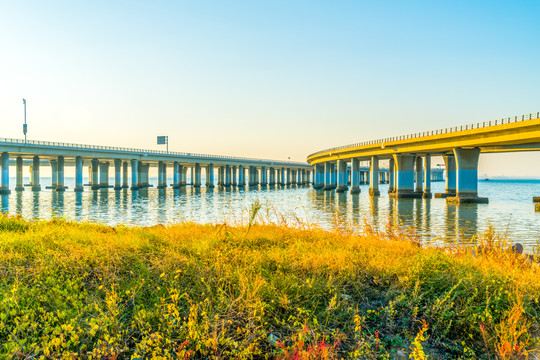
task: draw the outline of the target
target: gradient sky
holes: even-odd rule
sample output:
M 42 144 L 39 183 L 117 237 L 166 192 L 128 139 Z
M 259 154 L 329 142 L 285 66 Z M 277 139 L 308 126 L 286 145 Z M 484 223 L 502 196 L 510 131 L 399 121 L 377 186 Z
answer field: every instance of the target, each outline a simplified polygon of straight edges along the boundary
M 459 125 L 540 111 L 540 29 L 538 25 L 540 2 L 536 1 L 290 1 L 46 1 L 7 1 L 0 3 L 0 137 L 22 138 L 23 96 L 28 100 L 29 139 L 158 149 L 155 135 L 169 134 L 170 150 L 304 161 L 307 155 L 321 149 L 371 139 Z M 540 153 L 483 155 L 480 160 L 480 174 L 540 177 Z

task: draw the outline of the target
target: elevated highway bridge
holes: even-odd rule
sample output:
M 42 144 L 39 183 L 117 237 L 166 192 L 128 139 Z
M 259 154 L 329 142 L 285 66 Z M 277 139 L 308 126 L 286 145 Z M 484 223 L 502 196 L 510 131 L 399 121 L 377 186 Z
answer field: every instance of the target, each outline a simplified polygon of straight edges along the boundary
M 516 152 L 521 151 L 540 151 L 540 112 L 517 116 L 436 130 L 374 140 L 336 147 L 319 151 L 308 156 L 307 160 L 314 168 L 313 186 L 317 189 L 324 189 L 328 190 L 336 188 L 338 192 L 347 191 L 349 181 L 346 170 L 349 163 L 351 168 L 350 182 L 352 193 L 359 193 L 359 161 L 370 161 L 370 194 L 377 197 L 380 193 L 378 186 L 379 168 L 379 160 L 389 160 L 389 171 L 390 197 L 431 197 L 431 155 L 443 156 L 446 169 L 446 182 L 445 193 L 437 194 L 451 202 L 488 202 L 486 198 L 478 197 L 478 162 L 480 153 Z
M 224 187 L 236 186 L 301 185 L 310 183 L 311 167 L 307 163 L 228 156 L 152 150 L 78 144 L 0 138 L 1 170 L 1 181 L 0 194 L 9 194 L 11 190 L 9 182 L 10 163 L 16 166 L 16 191 L 24 191 L 26 185 L 34 191 L 40 191 L 42 187 L 40 180 L 40 166 L 49 163 L 52 171 L 52 181 L 51 188 L 56 191 L 64 191 L 65 166 L 75 166 L 75 192 L 84 191 L 83 176 L 83 167 L 89 167 L 89 185 L 92 190 L 113 187 L 117 190 L 124 188 L 135 190 L 151 186 L 149 182 L 149 167 L 158 167 L 158 188 L 164 188 L 170 185 L 175 188 L 186 186 L 187 170 L 191 169 L 192 186 L 214 187 L 216 183 L 215 175 L 217 171 L 217 185 Z M 31 180 L 29 184 L 23 184 L 23 166 L 31 166 Z M 173 183 L 167 184 L 167 169 L 172 169 Z M 114 169 L 114 185 L 110 184 L 109 167 Z M 202 175 L 205 171 L 206 183 L 202 185 Z

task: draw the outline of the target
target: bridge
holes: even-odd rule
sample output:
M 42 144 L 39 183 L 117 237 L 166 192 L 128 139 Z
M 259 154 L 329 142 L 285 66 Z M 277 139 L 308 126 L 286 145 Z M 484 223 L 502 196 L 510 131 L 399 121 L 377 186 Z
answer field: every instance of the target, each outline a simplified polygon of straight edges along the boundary
M 217 169 L 217 185 L 224 187 L 239 186 L 247 186 L 302 185 L 310 183 L 311 166 L 306 163 L 227 156 L 151 150 L 39 141 L 0 138 L 1 168 L 1 183 L 0 194 L 6 195 L 11 192 L 9 181 L 9 171 L 11 162 L 16 168 L 16 191 L 24 191 L 26 186 L 38 192 L 42 189 L 40 181 L 40 166 L 49 163 L 52 171 L 52 183 L 50 187 L 55 191 L 61 192 L 67 189 L 64 182 L 66 166 L 75 166 L 75 192 L 82 192 L 85 185 L 94 190 L 112 187 L 116 190 L 127 188 L 134 190 L 149 187 L 149 167 L 158 167 L 158 188 L 167 188 L 167 169 L 172 168 L 173 179 L 172 188 L 186 186 L 187 170 L 191 169 L 192 186 L 199 188 L 202 184 L 202 173 L 205 172 L 206 183 L 203 185 L 210 188 L 216 185 L 215 173 Z M 30 166 L 30 184 L 23 184 L 23 166 Z M 83 169 L 86 165 L 89 172 L 89 183 L 83 184 Z M 109 167 L 114 167 L 114 185 L 109 184 Z
M 389 195 L 396 198 L 419 197 L 431 198 L 431 156 L 442 156 L 445 163 L 445 192 L 434 195 L 456 203 L 487 203 L 489 199 L 478 196 L 478 162 L 480 153 L 516 152 L 521 151 L 540 151 L 540 112 L 528 114 L 472 124 L 369 141 L 326 149 L 309 155 L 307 161 L 314 167 L 313 188 L 330 190 L 336 188 L 338 192 L 347 191 L 349 180 L 347 170 L 349 162 L 351 168 L 350 177 L 351 193 L 359 193 L 360 174 L 359 165 L 360 161 L 369 161 L 370 183 L 369 193 L 373 196 L 380 195 L 379 186 L 379 160 L 389 160 Z

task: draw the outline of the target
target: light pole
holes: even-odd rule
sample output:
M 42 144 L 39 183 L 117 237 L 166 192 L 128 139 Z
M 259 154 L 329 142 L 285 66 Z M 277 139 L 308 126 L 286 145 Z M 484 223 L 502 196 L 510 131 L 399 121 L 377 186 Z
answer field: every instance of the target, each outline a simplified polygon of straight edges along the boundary
M 26 112 L 26 101 L 23 97 L 24 111 L 24 118 L 23 131 L 25 139 L 25 145 L 27 141 L 26 137 L 27 135 Z

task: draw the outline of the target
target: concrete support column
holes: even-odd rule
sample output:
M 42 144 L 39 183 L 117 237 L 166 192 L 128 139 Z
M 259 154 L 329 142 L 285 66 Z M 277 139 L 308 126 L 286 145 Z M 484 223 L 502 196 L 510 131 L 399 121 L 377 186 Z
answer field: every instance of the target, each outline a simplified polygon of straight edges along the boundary
M 416 155 L 414 154 L 394 154 L 395 170 L 395 189 L 391 196 L 398 198 L 406 198 L 404 197 L 412 198 L 421 197 L 421 193 L 415 193 L 414 188 L 415 165 Z
M 58 192 L 62 192 L 66 190 L 67 188 L 65 185 L 65 170 L 64 172 L 65 165 L 65 161 L 63 156 L 58 156 L 57 165 L 57 185 L 55 190 Z
M 161 164 L 158 163 L 158 169 L 160 176 L 159 175 L 158 179 L 161 178 L 158 184 L 158 188 L 166 188 L 167 186 L 167 164 L 164 162 L 160 162 Z M 200 174 L 200 170 L 199 168 L 199 172 Z
M 456 195 L 452 197 L 447 197 L 447 202 L 464 203 L 488 203 L 488 198 L 482 198 L 478 197 L 478 163 L 480 152 L 480 148 L 467 149 L 459 148 L 453 149 L 456 162 Z
M 180 165 L 179 163 L 175 161 L 173 164 L 173 189 L 178 189 L 180 186 Z
M 231 176 L 232 178 L 231 167 L 228 165 L 225 166 L 224 177 L 224 186 L 226 187 L 230 187 L 231 185 Z
M 245 169 L 243 165 L 239 165 L 238 170 L 239 174 L 238 175 L 238 184 L 240 187 L 244 187 L 245 185 Z
M 206 184 L 205 184 L 207 188 L 212 188 L 215 186 L 214 183 L 214 165 L 212 164 L 208 164 L 206 168 Z
M 24 191 L 23 176 L 23 158 L 19 156 L 19 157 L 16 158 L 16 186 L 15 190 L 18 191 Z
M 369 194 L 372 196 L 376 196 L 380 195 L 379 186 L 379 161 L 377 156 L 373 156 L 371 157 L 370 166 L 370 183 Z
M 144 166 L 144 170 L 143 174 L 144 178 L 144 183 L 145 187 L 150 187 L 149 178 L 149 174 L 150 164 L 145 164 Z
M 333 167 L 332 163 L 328 162 L 324 162 L 324 185 L 323 190 L 331 190 L 336 188 L 333 181 Z
M 267 173 L 267 169 L 264 165 L 262 168 L 261 166 L 261 186 L 267 186 L 268 184 Z
M 34 156 L 33 158 L 32 173 L 32 182 L 31 180 L 32 186 L 32 191 L 39 191 L 41 190 L 40 181 L 40 172 L 39 174 L 40 166 L 40 161 L 39 156 Z
M 436 193 L 435 196 L 437 198 L 442 198 L 451 197 L 455 196 L 456 192 L 456 167 L 454 154 L 448 154 L 443 156 L 445 164 L 445 171 L 446 175 L 445 182 L 445 193 Z
M 275 184 L 275 169 L 272 167 L 270 167 L 268 171 L 269 171 L 268 177 L 269 179 L 269 186 L 274 186 Z
M 237 167 L 235 166 L 231 166 L 232 175 L 231 181 L 231 185 L 234 187 L 238 186 L 237 185 Z
M 315 164 L 314 167 L 314 175 L 313 188 L 316 189 L 323 189 L 325 185 L 324 176 L 324 165 L 319 164 Z
M 199 163 L 196 163 L 194 166 L 194 173 L 193 186 L 196 188 L 200 188 L 202 181 L 201 171 L 201 167 Z
M 389 160 L 389 188 L 388 193 L 390 194 L 394 192 L 395 190 L 395 162 L 393 158 Z
M 138 188 L 138 173 L 139 175 L 138 167 L 139 163 L 138 160 L 131 160 L 131 173 L 132 171 L 131 180 L 131 189 L 133 190 L 137 190 Z
M 99 160 L 94 158 L 91 162 L 91 182 L 90 180 L 92 190 L 96 190 L 100 188 L 99 179 Z
M 128 181 L 128 162 L 124 161 L 122 162 L 123 172 L 123 181 L 122 188 L 125 189 L 129 188 Z
M 416 183 L 415 190 L 416 193 L 423 193 L 423 166 L 422 161 L 423 161 L 422 157 L 418 156 L 417 155 L 416 162 L 416 168 L 415 179 Z
M 360 174 L 359 169 L 360 163 L 358 159 L 353 158 L 351 161 L 351 194 L 357 194 L 361 191 L 359 186 L 360 182 Z
M 445 193 L 449 196 L 456 195 L 456 166 L 455 157 L 452 153 L 452 155 L 448 155 L 443 157 L 445 162 L 446 174 Z
M 99 168 L 100 174 L 99 172 L 100 178 L 99 187 L 102 188 L 108 188 L 109 186 L 109 162 L 101 162 Z
M 337 161 L 337 168 L 338 174 L 337 178 L 338 182 L 336 192 L 344 192 L 348 190 L 347 181 L 347 164 L 343 159 L 342 161 L 341 159 Z
M 218 186 L 223 186 L 223 181 L 224 175 L 223 177 L 224 170 L 223 166 L 220 166 L 218 169 Z
M 122 161 L 119 159 L 115 159 L 114 161 L 115 177 L 115 181 L 114 190 L 121 190 L 122 188 L 122 181 L 121 177 L 122 173 Z
M 426 198 L 430 198 L 432 197 L 431 190 L 431 156 L 430 154 L 426 154 L 424 162 L 424 186 L 423 197 Z
M 251 187 L 255 185 L 255 176 L 254 171 L 255 171 L 253 166 L 250 166 L 248 170 L 248 185 Z
M 165 162 L 163 162 L 162 167 L 162 180 L 163 180 L 162 184 L 162 188 L 166 188 L 168 186 L 167 183 L 167 163 Z M 199 175 L 201 173 L 200 169 L 199 171 Z M 201 182 L 202 181 L 199 181 L 199 186 Z
M 286 170 L 286 185 L 291 185 L 291 170 L 292 169 L 288 168 Z
M 1 177 L 2 182 L 0 190 L 0 195 L 5 195 L 10 194 L 11 191 L 9 187 L 9 155 L 7 152 L 3 152 L 1 155 L 2 174 Z
M 180 165 L 180 186 L 187 186 L 187 167 Z
M 58 184 L 58 178 L 57 180 L 58 172 L 57 161 L 55 158 L 54 160 L 50 160 L 49 162 L 51 166 L 51 186 L 48 186 L 45 188 L 50 189 L 56 189 L 56 188 Z

